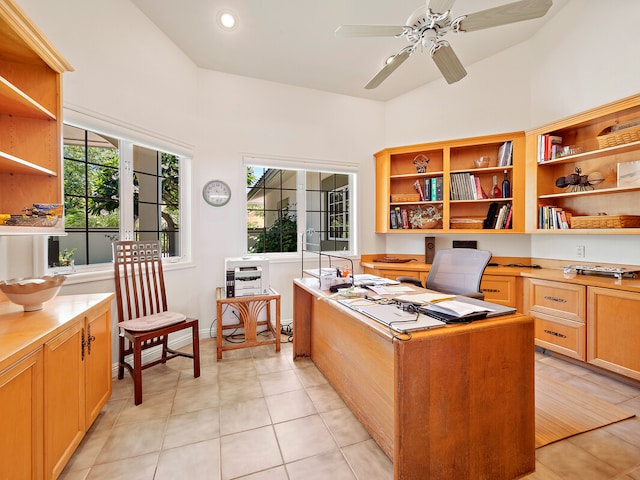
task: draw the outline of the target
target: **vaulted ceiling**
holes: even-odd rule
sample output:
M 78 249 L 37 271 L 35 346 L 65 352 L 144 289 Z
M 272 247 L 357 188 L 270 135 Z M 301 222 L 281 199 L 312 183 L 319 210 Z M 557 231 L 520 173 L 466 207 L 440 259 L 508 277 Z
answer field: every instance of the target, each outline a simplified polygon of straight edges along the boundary
M 344 24 L 404 25 L 410 14 L 423 3 L 418 0 L 183 0 L 131 0 L 134 4 L 201 68 L 353 96 L 384 101 L 403 94 L 432 81 L 445 82 L 427 52 L 418 50 L 376 89 L 368 90 L 362 88 L 380 69 L 387 58 L 409 44 L 404 38 L 338 38 L 334 34 L 337 27 Z M 527 40 L 569 0 L 555 0 L 547 15 L 541 18 L 469 33 L 446 36 L 463 65 L 467 66 Z M 471 13 L 509 3 L 509 0 L 457 0 L 451 9 L 452 17 Z M 225 9 L 238 15 L 238 26 L 231 31 L 225 31 L 217 24 L 217 15 Z

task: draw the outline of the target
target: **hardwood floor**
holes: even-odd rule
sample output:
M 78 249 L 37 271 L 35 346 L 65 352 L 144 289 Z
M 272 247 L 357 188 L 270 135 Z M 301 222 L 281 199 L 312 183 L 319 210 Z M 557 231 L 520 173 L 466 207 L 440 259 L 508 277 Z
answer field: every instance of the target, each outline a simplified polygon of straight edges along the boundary
M 191 479 L 306 480 L 389 480 L 393 478 L 392 465 L 311 361 L 293 362 L 290 344 L 284 342 L 281 354 L 275 354 L 273 346 L 224 352 L 224 361 L 215 362 L 215 338 L 201 341 L 202 376 L 194 380 L 190 360 L 181 359 L 144 371 L 143 405 L 134 407 L 132 383 L 128 376 L 122 381 L 114 380 L 114 394 L 59 478 L 67 480 L 187 478 Z M 528 480 L 640 480 L 640 417 L 630 419 L 545 446 L 536 451 L 536 472 L 524 478 Z M 536 368 L 541 372 L 597 397 L 602 398 L 640 415 L 640 389 L 555 358 L 536 352 Z

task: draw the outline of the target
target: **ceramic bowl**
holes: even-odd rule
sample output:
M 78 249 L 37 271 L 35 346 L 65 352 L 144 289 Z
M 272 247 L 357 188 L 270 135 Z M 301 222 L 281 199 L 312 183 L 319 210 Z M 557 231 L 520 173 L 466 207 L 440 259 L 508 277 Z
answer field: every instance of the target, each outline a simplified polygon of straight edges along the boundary
M 48 276 L 29 278 L 21 278 L 4 281 L 0 281 L 0 289 L 9 300 L 18 305 L 22 305 L 25 312 L 41 310 L 44 303 L 55 297 L 58 293 L 66 277 L 62 275 L 56 275 L 54 276 Z

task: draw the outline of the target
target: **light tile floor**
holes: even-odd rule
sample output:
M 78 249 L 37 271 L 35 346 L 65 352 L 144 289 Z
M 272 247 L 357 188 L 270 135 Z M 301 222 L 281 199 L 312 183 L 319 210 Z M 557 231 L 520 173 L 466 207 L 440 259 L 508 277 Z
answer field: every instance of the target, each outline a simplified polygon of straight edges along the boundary
M 174 479 L 321 480 L 391 480 L 394 467 L 310 360 L 293 362 L 291 343 L 283 343 L 281 354 L 275 354 L 273 345 L 225 352 L 223 361 L 216 362 L 214 338 L 201 341 L 202 377 L 193 379 L 191 360 L 177 359 L 144 371 L 143 402 L 138 408 L 133 403 L 133 387 L 129 376 L 113 382 L 113 395 L 67 465 L 60 478 L 67 480 L 88 479 L 131 480 Z M 536 451 L 536 472 L 526 480 L 598 480 L 603 479 L 640 480 L 640 418 L 634 418 L 543 447 Z M 591 394 L 608 400 L 640 415 L 640 390 L 556 358 L 536 353 L 536 369 Z

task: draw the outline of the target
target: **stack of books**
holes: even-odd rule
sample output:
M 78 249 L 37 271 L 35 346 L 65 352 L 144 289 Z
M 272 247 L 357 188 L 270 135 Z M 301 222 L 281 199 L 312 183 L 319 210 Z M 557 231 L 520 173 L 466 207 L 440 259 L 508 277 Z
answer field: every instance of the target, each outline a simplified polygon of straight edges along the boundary
M 538 153 L 537 158 L 539 163 L 555 159 L 562 156 L 562 137 L 560 136 L 548 134 L 538 135 Z
M 483 190 L 480 184 L 480 178 L 470 173 L 452 173 L 450 176 L 450 200 L 475 200 L 489 198 Z
M 540 205 L 539 210 L 539 229 L 569 229 L 571 224 L 571 213 L 567 212 L 560 207 L 548 205 Z
M 501 206 L 496 202 L 495 202 L 490 205 L 486 219 L 483 228 L 486 229 L 512 229 L 512 204 L 508 203 Z

